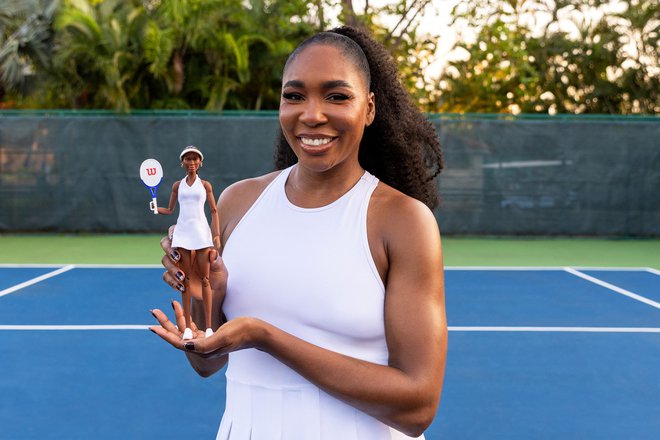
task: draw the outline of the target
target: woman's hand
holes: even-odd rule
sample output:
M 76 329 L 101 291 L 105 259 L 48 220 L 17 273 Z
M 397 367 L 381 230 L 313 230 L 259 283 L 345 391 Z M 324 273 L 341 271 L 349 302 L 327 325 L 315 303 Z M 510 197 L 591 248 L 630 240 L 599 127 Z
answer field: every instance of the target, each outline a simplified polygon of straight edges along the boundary
M 199 330 L 193 322 L 191 329 L 195 338 L 191 340 L 183 340 L 182 336 L 185 328 L 185 321 L 182 308 L 179 302 L 172 300 L 172 306 L 174 310 L 176 324 L 170 321 L 162 311 L 157 309 L 151 311 L 152 315 L 157 319 L 160 325 L 151 327 L 149 329 L 177 349 L 193 352 L 206 358 L 221 357 L 231 352 L 247 348 L 257 347 L 265 336 L 267 332 L 265 323 L 259 319 L 243 317 L 232 320 L 224 324 L 211 336 L 207 338 L 204 331 Z
M 160 244 L 165 254 L 161 261 L 166 270 L 163 275 L 163 280 L 175 290 L 182 292 L 184 288 L 183 281 L 187 275 L 179 268 L 179 263 L 180 255 L 176 249 L 171 247 L 171 238 L 173 234 L 175 226 L 171 226 L 168 231 L 168 235 L 162 238 Z M 210 267 L 210 275 L 209 280 L 213 294 L 213 303 L 221 306 L 226 293 L 228 274 L 226 267 L 223 261 L 219 250 L 215 249 L 209 253 Z M 196 296 L 194 291 L 192 297 L 201 297 L 200 292 L 200 281 L 196 274 L 189 274 L 190 280 L 190 288 L 198 291 Z

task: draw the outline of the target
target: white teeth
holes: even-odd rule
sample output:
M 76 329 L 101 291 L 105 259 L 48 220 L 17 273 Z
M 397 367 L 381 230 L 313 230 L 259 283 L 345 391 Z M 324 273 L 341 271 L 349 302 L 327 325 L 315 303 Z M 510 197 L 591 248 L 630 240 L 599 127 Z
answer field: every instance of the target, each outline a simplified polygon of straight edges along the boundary
M 301 138 L 302 142 L 307 145 L 313 146 L 317 146 L 324 145 L 328 143 L 333 139 L 329 138 L 317 139 L 305 138 Z

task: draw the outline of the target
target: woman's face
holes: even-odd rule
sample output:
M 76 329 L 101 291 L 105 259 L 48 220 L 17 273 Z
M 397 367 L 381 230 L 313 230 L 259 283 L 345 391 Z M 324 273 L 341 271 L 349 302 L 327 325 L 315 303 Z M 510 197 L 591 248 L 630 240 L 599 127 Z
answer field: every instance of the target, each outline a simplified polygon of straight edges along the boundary
M 279 114 L 280 122 L 284 136 L 297 157 L 300 164 L 315 171 L 322 172 L 352 160 L 357 161 L 359 146 L 365 127 L 371 124 L 374 118 L 375 106 L 373 94 L 369 92 L 364 76 L 353 64 L 350 59 L 333 46 L 322 44 L 314 44 L 302 50 L 290 63 L 284 72 Z
M 187 152 L 183 157 L 182 163 L 182 167 L 185 169 L 187 173 L 192 173 L 190 172 L 196 173 L 202 163 L 201 158 L 198 153 L 192 152 Z

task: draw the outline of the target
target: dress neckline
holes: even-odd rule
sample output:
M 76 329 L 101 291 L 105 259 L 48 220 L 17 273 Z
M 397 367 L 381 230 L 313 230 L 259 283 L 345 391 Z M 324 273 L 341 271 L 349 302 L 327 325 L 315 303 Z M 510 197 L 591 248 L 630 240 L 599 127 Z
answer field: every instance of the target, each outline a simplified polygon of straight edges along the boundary
M 302 207 L 295 204 L 291 201 L 286 193 L 286 183 L 288 180 L 289 176 L 295 165 L 293 165 L 284 171 L 279 187 L 285 202 L 288 207 L 294 210 L 302 212 L 308 212 L 308 213 L 321 211 L 330 209 L 351 196 L 357 189 L 361 181 L 370 175 L 369 171 L 365 171 L 349 190 L 333 201 L 325 205 L 319 207 L 309 208 Z
M 193 180 L 192 184 L 188 185 L 187 180 L 187 176 L 183 179 L 186 186 L 190 188 L 195 184 L 199 176 L 195 175 L 195 179 Z

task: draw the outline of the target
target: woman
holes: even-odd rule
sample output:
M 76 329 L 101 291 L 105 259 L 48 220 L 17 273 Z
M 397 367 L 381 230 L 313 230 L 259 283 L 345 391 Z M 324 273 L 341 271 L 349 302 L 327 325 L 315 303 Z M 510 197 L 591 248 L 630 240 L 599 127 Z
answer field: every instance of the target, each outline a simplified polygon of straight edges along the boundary
M 172 235 L 171 247 L 176 248 L 180 259 L 180 266 L 187 275 L 184 277 L 182 273 L 175 274 L 182 284 L 178 284 L 177 288 L 182 294 L 185 328 L 182 337 L 183 341 L 193 339 L 192 326 L 192 319 L 190 310 L 191 300 L 190 277 L 195 273 L 201 283 L 201 297 L 204 307 L 204 321 L 206 326 L 205 337 L 210 337 L 214 333 L 211 327 L 212 319 L 212 294 L 209 281 L 211 261 L 215 259 L 216 255 L 214 245 L 219 247 L 219 224 L 215 200 L 211 184 L 199 178 L 197 174 L 203 163 L 203 154 L 196 146 L 186 146 L 180 154 L 181 165 L 186 171 L 186 176 L 181 181 L 177 181 L 173 185 L 168 208 L 158 207 L 158 214 L 171 215 L 177 202 L 180 207 L 176 228 Z M 204 205 L 205 201 L 209 203 L 211 213 L 213 234 L 209 227 L 204 212 Z
M 398 439 L 421 435 L 433 419 L 439 402 L 444 372 L 447 339 L 440 234 L 429 207 L 437 203 L 433 179 L 443 166 L 440 150 L 432 125 L 416 110 L 398 80 L 396 69 L 383 48 L 363 33 L 350 28 L 341 28 L 306 39 L 290 56 L 284 68 L 279 118 L 282 130 L 276 156 L 277 167 L 284 170 L 234 184 L 223 192 L 217 204 L 220 210 L 222 255 L 212 265 L 211 279 L 215 303 L 223 300 L 222 311 L 213 316 L 221 326 L 212 337 L 182 342 L 179 336 L 183 325 L 180 305 L 174 303 L 176 326 L 159 309 L 153 312 L 160 324 L 151 330 L 177 348 L 185 350 L 191 364 L 203 377 L 217 372 L 227 361 L 227 405 L 218 434 L 219 439 L 275 438 L 292 439 Z M 163 257 L 165 282 L 175 286 L 176 259 Z M 167 254 L 171 251 L 167 237 L 161 243 Z

